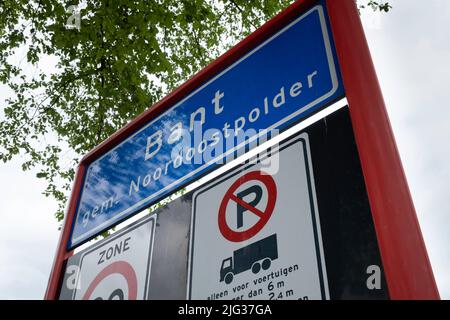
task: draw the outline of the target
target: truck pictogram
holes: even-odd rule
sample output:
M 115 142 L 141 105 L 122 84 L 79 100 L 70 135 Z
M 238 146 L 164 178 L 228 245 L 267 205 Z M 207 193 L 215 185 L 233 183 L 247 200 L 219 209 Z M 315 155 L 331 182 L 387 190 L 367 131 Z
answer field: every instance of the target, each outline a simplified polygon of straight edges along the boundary
M 261 269 L 266 270 L 270 267 L 272 261 L 278 258 L 277 241 L 276 233 L 270 236 L 253 243 L 237 250 L 233 252 L 233 256 L 223 260 L 220 271 L 220 282 L 225 281 L 226 284 L 230 284 L 232 281 L 235 275 L 251 269 L 254 274 L 257 274 Z

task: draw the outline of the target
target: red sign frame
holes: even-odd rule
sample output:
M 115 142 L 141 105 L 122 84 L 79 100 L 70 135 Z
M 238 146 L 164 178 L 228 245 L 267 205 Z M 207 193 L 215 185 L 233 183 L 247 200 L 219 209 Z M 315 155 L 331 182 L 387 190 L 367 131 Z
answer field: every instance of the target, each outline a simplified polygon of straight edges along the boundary
M 120 274 L 126 279 L 128 286 L 128 300 L 136 300 L 137 296 L 137 289 L 138 287 L 136 274 L 131 265 L 124 261 L 117 261 L 107 266 L 99 273 L 88 287 L 85 294 L 83 296 L 83 300 L 89 300 L 93 292 L 99 283 L 104 279 L 112 274 Z
M 387 112 L 355 1 L 351 0 L 325 0 L 343 79 L 356 141 L 360 158 L 389 292 L 391 299 L 440 299 L 439 294 L 423 239 Z M 269 21 L 155 105 L 119 130 L 90 152 L 81 160 L 77 172 L 46 293 L 44 299 L 58 299 L 59 288 L 63 274 L 65 260 L 72 255 L 74 251 L 66 251 L 81 189 L 88 164 L 92 162 L 125 139 L 133 132 L 163 112 L 214 75 L 223 70 L 313 5 L 316 0 L 298 0 L 281 13 Z

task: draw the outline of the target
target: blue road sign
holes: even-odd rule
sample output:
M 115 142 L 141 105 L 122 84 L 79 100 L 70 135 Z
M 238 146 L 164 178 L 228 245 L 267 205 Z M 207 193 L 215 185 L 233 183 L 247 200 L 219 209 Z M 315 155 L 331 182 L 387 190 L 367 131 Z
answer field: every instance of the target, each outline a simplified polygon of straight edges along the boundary
M 343 96 L 344 92 L 327 15 L 324 6 L 319 4 L 295 20 L 223 71 L 215 76 L 111 150 L 89 165 L 79 201 L 69 246 L 71 248 L 94 236 L 152 203 L 154 203 L 233 157 L 239 152 L 244 152 L 274 134 L 271 130 L 284 130 L 294 123 Z

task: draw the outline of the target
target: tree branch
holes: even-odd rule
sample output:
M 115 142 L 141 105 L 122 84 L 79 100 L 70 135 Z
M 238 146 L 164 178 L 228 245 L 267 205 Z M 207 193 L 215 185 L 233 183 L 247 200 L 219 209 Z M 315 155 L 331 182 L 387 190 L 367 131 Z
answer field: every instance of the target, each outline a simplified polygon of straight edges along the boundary
M 247 20 L 256 30 L 257 28 L 257 26 L 253 24 L 253 22 L 247 18 L 245 17 L 244 16 L 244 12 L 242 8 L 233 0 L 230 0 L 230 1 L 238 10 L 241 14 L 241 16 L 242 18 Z

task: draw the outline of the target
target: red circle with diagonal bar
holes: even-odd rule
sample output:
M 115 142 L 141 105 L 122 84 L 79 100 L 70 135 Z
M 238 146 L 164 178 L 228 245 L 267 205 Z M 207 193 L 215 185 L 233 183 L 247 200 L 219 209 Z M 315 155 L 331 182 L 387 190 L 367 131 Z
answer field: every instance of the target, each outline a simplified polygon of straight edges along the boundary
M 275 206 L 277 195 L 277 190 L 275 182 L 272 176 L 262 171 L 258 170 L 247 173 L 232 184 L 226 193 L 222 201 L 219 209 L 218 220 L 219 229 L 222 235 L 228 240 L 234 242 L 240 242 L 249 239 L 255 235 L 265 226 L 272 214 Z M 240 205 L 260 218 L 258 222 L 248 229 L 243 231 L 233 231 L 228 225 L 226 219 L 226 211 L 229 201 L 233 201 Z M 235 195 L 235 192 L 240 186 L 249 181 L 258 181 L 264 184 L 266 188 L 268 200 L 265 210 L 263 212 L 257 208 L 252 206 Z

